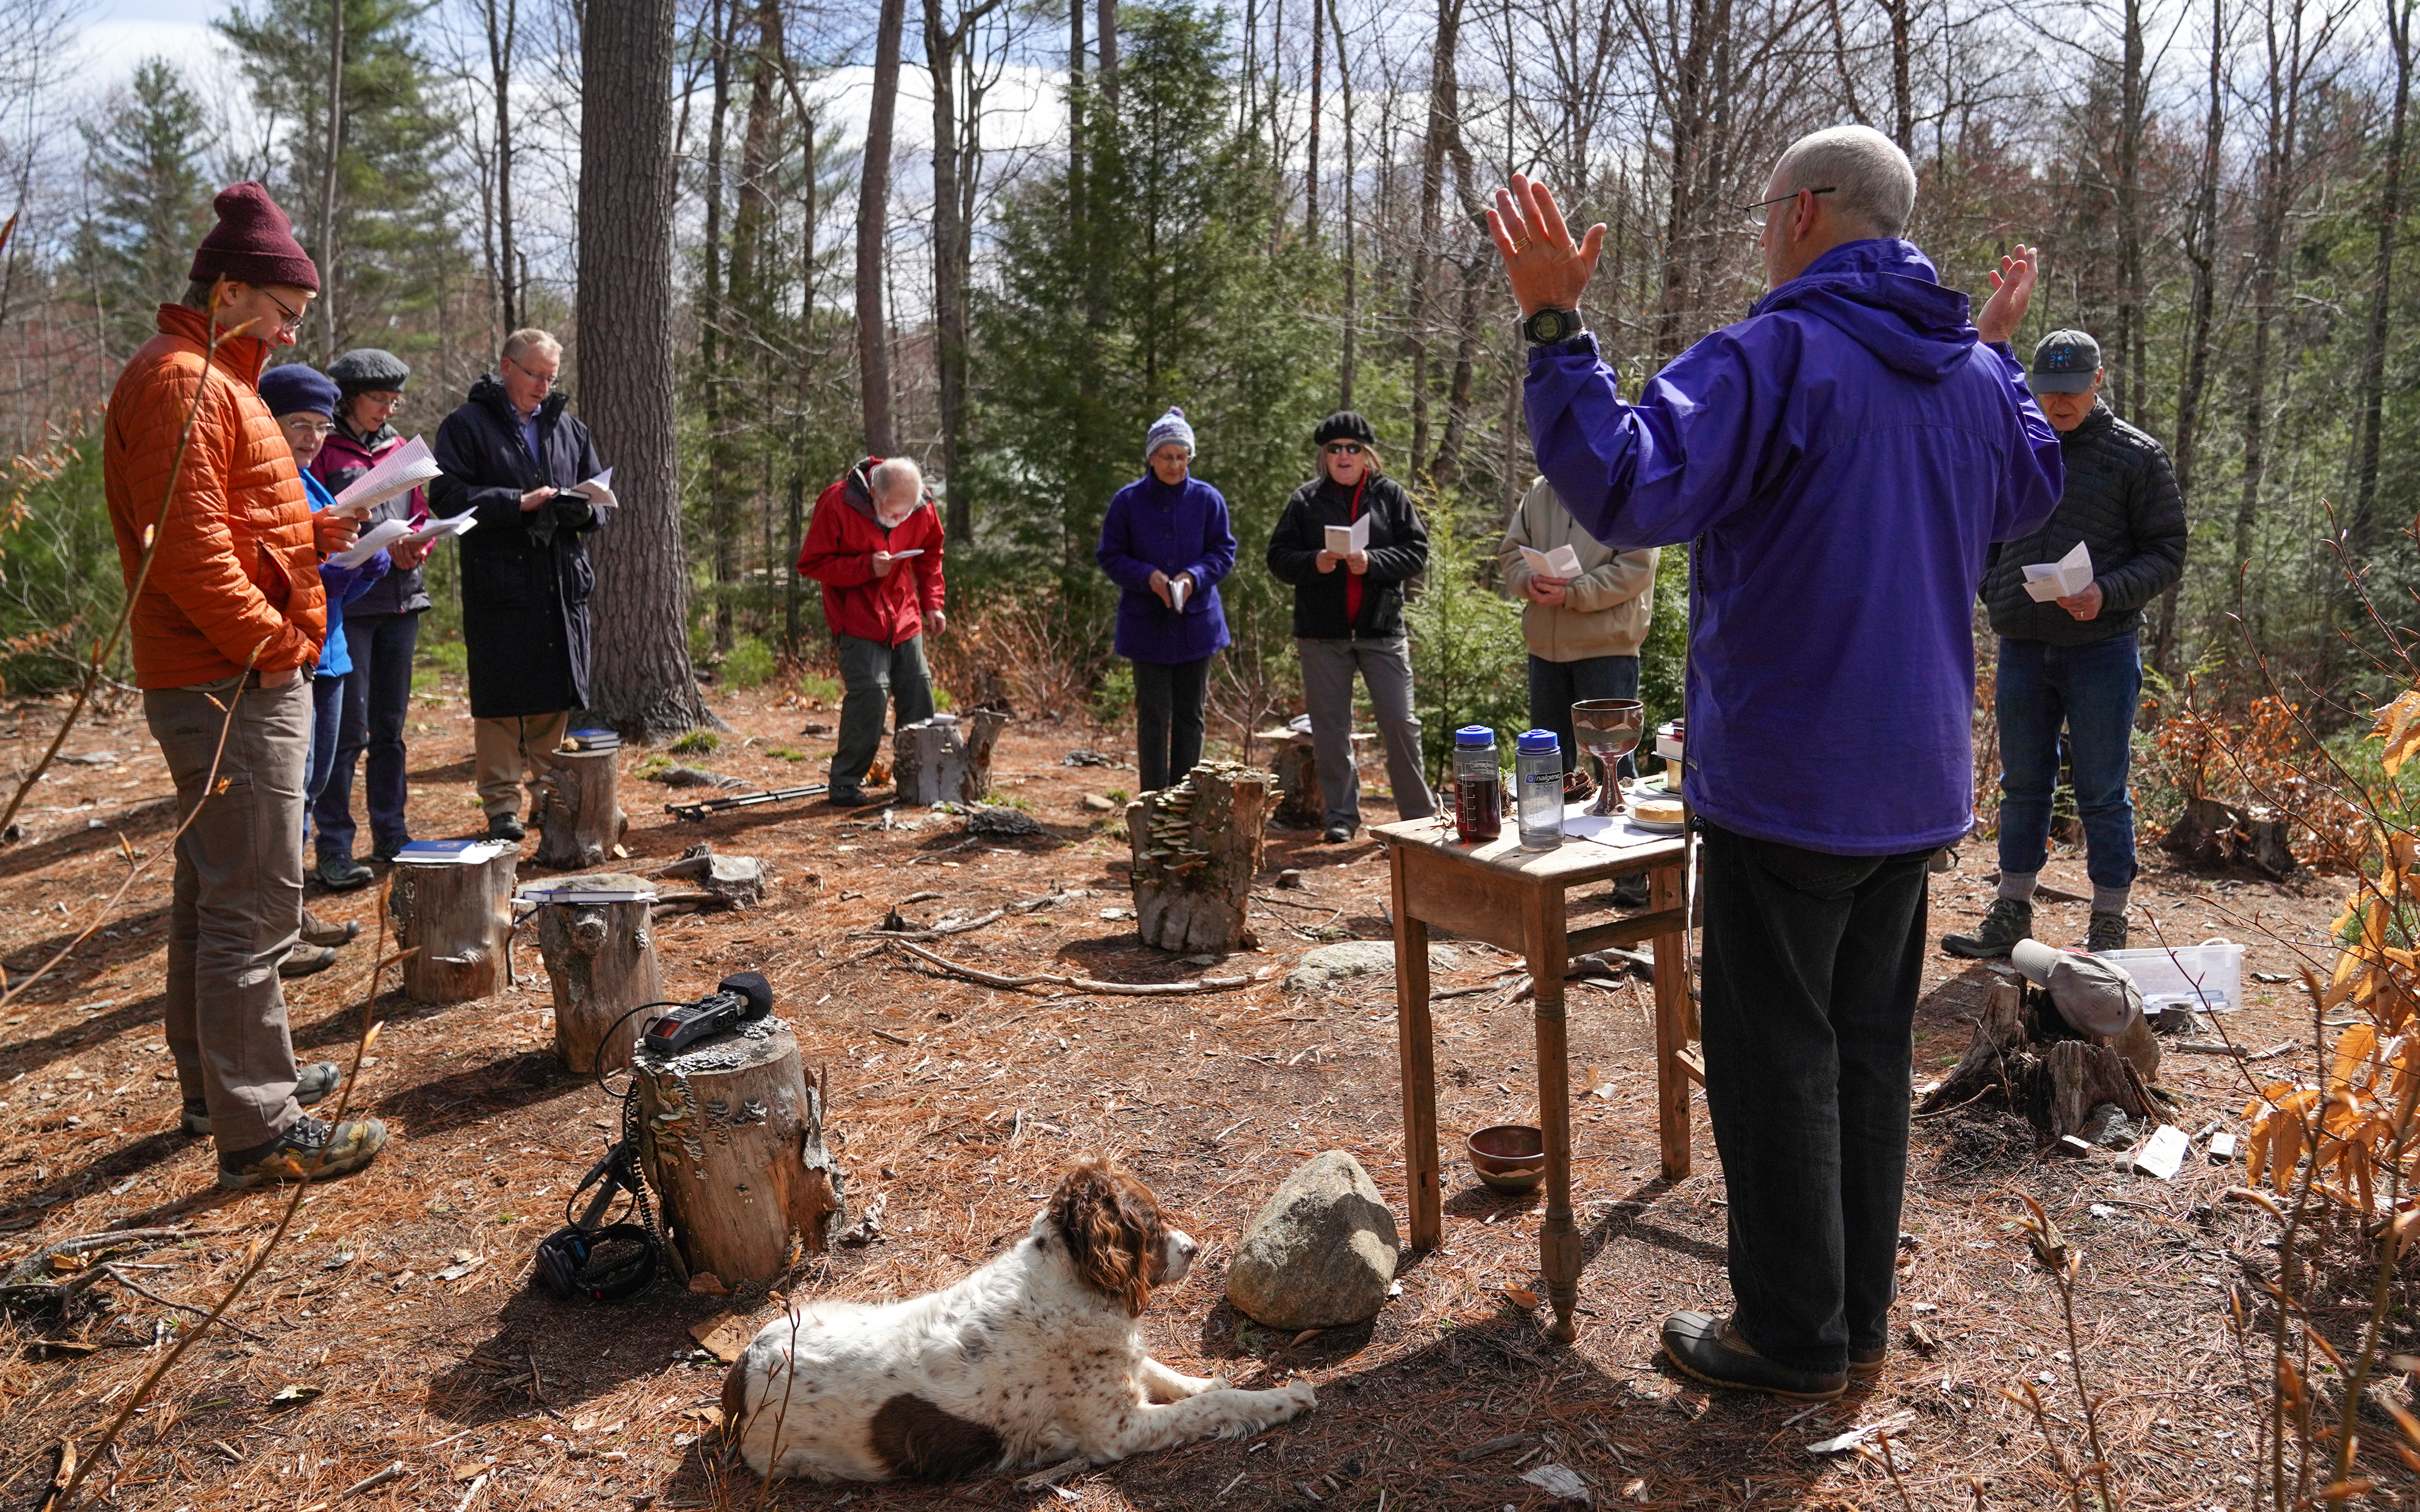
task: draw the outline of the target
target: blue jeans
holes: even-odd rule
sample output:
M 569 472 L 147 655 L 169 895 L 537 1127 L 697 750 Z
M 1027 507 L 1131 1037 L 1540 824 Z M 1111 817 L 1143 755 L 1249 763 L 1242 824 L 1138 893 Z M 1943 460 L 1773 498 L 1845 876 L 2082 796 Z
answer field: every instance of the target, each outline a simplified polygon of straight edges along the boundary
M 2133 809 L 2128 788 L 2132 735 L 2137 711 L 2141 674 L 2136 634 L 2130 633 L 2087 647 L 2065 648 L 2031 640 L 2000 639 L 1995 704 L 2003 767 L 1997 856 L 2004 874 L 2039 872 L 2047 860 L 2054 795 L 2060 776 L 2060 732 L 2065 728 L 2077 808 L 2086 832 L 2088 877 L 2099 887 L 2126 888 L 2137 874 Z
M 346 687 L 359 674 L 349 673 L 315 675 L 311 681 L 311 728 L 303 793 L 304 836 L 307 840 L 313 807 L 326 786 L 338 743 Z
M 323 788 L 315 788 L 313 817 L 318 830 L 318 853 L 322 858 L 350 857 L 357 831 L 350 809 L 353 772 L 365 754 L 365 800 L 374 844 L 398 846 L 409 839 L 406 818 L 408 755 L 403 736 L 409 706 L 419 617 L 418 613 L 348 615 L 342 626 L 354 670 L 346 676 L 344 704 L 332 764 Z
M 1640 661 L 1637 656 L 1611 656 L 1555 663 L 1532 655 L 1528 657 L 1529 718 L 1532 728 L 1552 731 L 1559 741 L 1564 772 L 1569 773 L 1581 765 L 1574 733 L 1570 708 L 1575 702 L 1600 699 L 1637 699 L 1640 680 Z M 1627 755 L 1618 761 L 1618 778 L 1625 779 L 1637 777 L 1635 758 Z

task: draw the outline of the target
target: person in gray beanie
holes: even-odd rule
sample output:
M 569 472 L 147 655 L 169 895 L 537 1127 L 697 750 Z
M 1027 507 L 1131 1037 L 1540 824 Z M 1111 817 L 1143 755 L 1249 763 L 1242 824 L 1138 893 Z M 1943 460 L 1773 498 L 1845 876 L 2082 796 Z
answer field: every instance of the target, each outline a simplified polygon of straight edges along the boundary
M 422 569 L 429 548 L 398 541 L 389 548 L 394 568 L 346 609 L 343 633 L 353 671 L 346 680 L 333 764 L 313 805 L 318 859 L 311 879 L 331 891 L 367 886 L 374 873 L 352 855 L 357 830 L 350 806 L 354 768 L 366 753 L 365 799 L 375 860 L 389 861 L 411 838 L 406 821 L 408 755 L 404 736 L 419 618 L 431 605 Z M 338 390 L 334 426 L 309 471 L 336 494 L 406 442 L 392 422 L 402 406 L 411 368 L 388 350 L 358 347 L 340 356 L 325 370 Z M 387 518 L 425 524 L 429 513 L 425 492 L 418 488 L 372 507 L 364 529 Z

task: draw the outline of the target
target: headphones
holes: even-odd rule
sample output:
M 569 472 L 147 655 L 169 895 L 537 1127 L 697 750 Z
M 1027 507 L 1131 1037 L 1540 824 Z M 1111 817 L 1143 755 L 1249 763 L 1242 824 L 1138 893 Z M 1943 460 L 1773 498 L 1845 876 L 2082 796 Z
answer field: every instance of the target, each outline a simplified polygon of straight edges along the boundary
M 660 1267 L 657 1243 L 645 1228 L 634 1223 L 617 1223 L 595 1229 L 567 1226 L 539 1243 L 535 1257 L 537 1274 L 551 1290 L 565 1298 L 583 1298 L 595 1302 L 618 1302 L 644 1290 L 656 1281 Z

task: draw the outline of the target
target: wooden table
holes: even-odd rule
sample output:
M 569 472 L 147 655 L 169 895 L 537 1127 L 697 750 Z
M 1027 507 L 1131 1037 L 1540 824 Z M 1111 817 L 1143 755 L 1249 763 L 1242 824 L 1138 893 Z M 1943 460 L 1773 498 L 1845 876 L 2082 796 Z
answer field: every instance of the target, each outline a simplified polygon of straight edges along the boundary
M 1523 954 L 1534 981 L 1540 1119 L 1546 1159 L 1547 1206 L 1541 1241 L 1542 1271 L 1556 1315 L 1551 1336 L 1571 1341 L 1582 1256 L 1571 1198 L 1571 1153 L 1564 973 L 1573 955 L 1649 939 L 1653 945 L 1658 1126 L 1664 1176 L 1677 1181 L 1690 1172 L 1688 1084 L 1703 1075 L 1690 1046 L 1697 1026 L 1689 985 L 1687 881 L 1688 841 L 1682 837 L 1621 850 L 1573 838 L 1555 850 L 1525 853 L 1511 824 L 1500 840 L 1468 847 L 1455 842 L 1449 816 L 1377 826 L 1372 832 L 1388 846 L 1392 885 L 1400 1061 L 1403 1079 L 1406 1177 L 1413 1248 L 1433 1250 L 1442 1242 L 1441 1191 L 1428 951 L 1432 925 Z M 1651 878 L 1650 913 L 1574 930 L 1565 925 L 1568 889 L 1641 873 Z

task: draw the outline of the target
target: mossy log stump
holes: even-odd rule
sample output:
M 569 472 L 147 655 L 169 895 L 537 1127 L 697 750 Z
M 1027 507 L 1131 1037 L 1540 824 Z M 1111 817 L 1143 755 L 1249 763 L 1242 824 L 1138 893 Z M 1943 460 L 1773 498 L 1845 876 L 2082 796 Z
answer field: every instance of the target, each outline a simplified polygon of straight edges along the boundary
M 2113 1103 L 2134 1120 L 2164 1119 L 2164 1095 L 2145 1080 L 2113 1044 L 2074 1032 L 2041 994 L 2001 982 L 1994 986 L 1959 1065 L 1919 1103 L 1918 1113 L 1946 1111 L 1999 1090 L 2010 1110 L 2026 1119 L 2050 1140 L 2079 1132 L 2094 1105 Z
M 486 862 L 468 864 L 396 864 L 387 900 L 398 944 L 411 951 L 401 964 L 403 990 L 412 1000 L 438 1005 L 489 996 L 504 985 L 519 853 L 508 845 Z
M 640 1103 L 641 1152 L 646 1180 L 659 1198 L 665 1232 L 688 1277 L 710 1274 L 726 1287 L 772 1279 L 788 1268 L 793 1235 L 812 1253 L 827 1251 L 845 1214 L 844 1176 L 824 1146 L 824 1100 L 818 1082 L 804 1072 L 795 1035 L 782 1020 L 768 1019 L 750 1026 L 759 1032 L 715 1035 L 665 1058 L 640 1046 L 631 1063 Z
M 535 920 L 539 948 L 553 991 L 556 1048 L 566 1069 L 581 1076 L 626 1070 L 644 1023 L 634 1008 L 663 998 L 651 926 L 651 903 L 642 900 L 587 903 L 575 901 L 554 901 L 538 907 Z M 550 885 L 556 894 L 582 889 L 640 890 L 648 887 L 644 879 L 617 873 L 591 873 Z
M 1126 808 L 1132 862 L 1132 882 L 1140 935 L 1146 943 L 1176 953 L 1224 952 L 1257 943 L 1246 922 L 1250 888 L 1261 864 L 1265 828 L 1277 795 L 1273 775 L 1233 762 L 1204 762 L 1171 787 L 1145 795 Z

